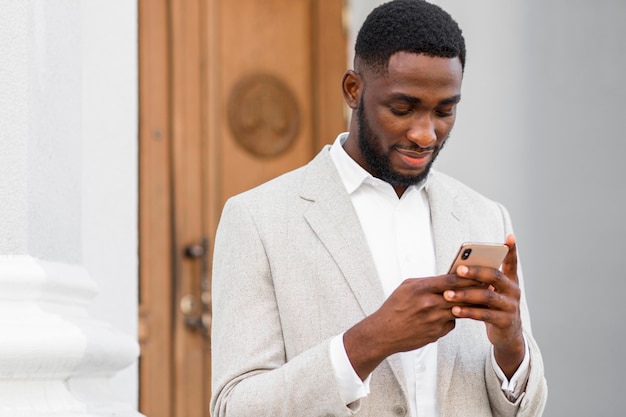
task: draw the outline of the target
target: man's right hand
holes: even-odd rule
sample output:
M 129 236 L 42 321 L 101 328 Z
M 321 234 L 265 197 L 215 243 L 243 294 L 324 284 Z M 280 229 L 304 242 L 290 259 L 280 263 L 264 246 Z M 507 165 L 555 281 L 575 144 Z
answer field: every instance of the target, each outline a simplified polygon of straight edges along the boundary
M 445 301 L 443 294 L 444 290 L 465 288 L 480 285 L 475 281 L 459 278 L 455 273 L 433 277 L 408 279 L 401 283 L 376 312 L 367 317 L 344 333 L 344 344 L 347 355 L 356 373 L 363 380 L 386 358 L 395 353 L 413 350 L 424 346 L 437 340 L 451 331 L 455 325 L 455 317 L 450 310 L 455 304 Z

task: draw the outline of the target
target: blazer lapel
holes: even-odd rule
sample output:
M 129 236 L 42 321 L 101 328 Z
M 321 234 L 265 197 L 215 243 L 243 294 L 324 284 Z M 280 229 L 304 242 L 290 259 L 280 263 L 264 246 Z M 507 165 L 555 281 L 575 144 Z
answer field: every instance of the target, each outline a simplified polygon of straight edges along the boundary
M 436 256 L 436 269 L 438 275 L 447 273 L 460 244 L 469 238 L 469 227 L 466 218 L 466 210 L 456 200 L 454 191 L 442 184 L 438 172 L 433 172 L 426 187 L 430 205 Z M 444 404 L 447 391 L 450 385 L 458 351 L 459 344 L 453 341 L 457 335 L 454 331 L 439 340 L 438 345 L 438 396 L 440 404 Z
M 461 243 L 465 241 L 469 235 L 469 229 L 468 224 L 465 220 L 466 216 L 466 209 L 456 202 L 456 192 L 448 187 L 444 186 L 438 173 L 432 172 L 426 187 L 430 206 L 436 257 L 436 268 L 437 274 L 446 274 Z
M 305 218 L 322 243 L 326 246 L 348 283 L 365 315 L 369 315 L 378 309 L 384 300 L 384 296 L 372 257 L 356 213 L 329 155 L 327 146 L 308 166 L 308 171 L 301 190 L 301 198 L 312 202 L 311 207 L 303 213 Z

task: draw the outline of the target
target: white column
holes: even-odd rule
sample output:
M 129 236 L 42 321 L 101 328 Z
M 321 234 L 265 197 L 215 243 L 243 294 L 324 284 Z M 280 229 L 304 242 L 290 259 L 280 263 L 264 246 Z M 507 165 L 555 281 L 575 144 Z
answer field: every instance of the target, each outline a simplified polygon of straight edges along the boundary
M 0 417 L 69 416 L 140 416 L 134 405 L 117 400 L 110 383 L 117 373 L 135 363 L 140 351 L 135 335 L 89 314 L 101 282 L 119 282 L 115 272 L 94 279 L 94 275 L 113 270 L 120 260 L 104 250 L 101 262 L 112 267 L 95 269 L 93 230 L 85 225 L 86 220 L 106 224 L 119 215 L 122 223 L 131 223 L 117 239 L 135 243 L 132 251 L 121 256 L 136 260 L 136 215 L 103 210 L 99 219 L 92 194 L 101 195 L 91 165 L 85 166 L 99 149 L 93 142 L 99 138 L 84 134 L 98 124 L 107 125 L 112 119 L 104 110 L 98 120 L 85 120 L 85 113 L 95 110 L 84 104 L 97 102 L 84 82 L 106 84 L 107 78 L 95 80 L 85 76 L 85 50 L 91 48 L 92 36 L 85 36 L 85 8 L 80 1 L 9 0 L 3 3 L 0 14 L 0 130 Z M 113 169 L 133 172 L 137 160 L 132 158 L 107 162 Z M 128 294 L 121 290 L 116 300 L 109 300 L 111 310 L 124 310 L 129 302 Z M 114 177 L 121 189 L 133 188 L 137 180 L 134 173 L 128 178 Z M 103 50 L 120 66 L 129 64 L 115 52 Z M 132 154 L 136 151 L 136 133 L 132 134 L 126 150 Z M 118 21 L 103 22 L 111 32 L 119 31 Z M 120 6 L 123 19 L 137 20 L 135 15 Z M 136 200 L 117 204 L 136 212 Z M 126 92 L 119 99 L 119 107 L 129 106 Z M 136 375 L 134 383 L 126 383 L 129 390 L 136 390 Z M 136 102 L 131 99 L 130 110 L 136 114 Z M 136 37 L 126 40 L 136 49 Z M 131 285 L 136 287 L 136 273 L 131 278 Z M 136 66 L 134 60 L 129 67 L 133 72 Z M 136 316 L 126 318 L 135 324 Z M 102 144 L 120 143 L 119 139 Z M 89 255 L 89 266 L 84 260 Z
M 94 282 L 83 267 L 67 263 L 42 261 L 27 255 L 2 255 L 0 259 L 0 333 L 3 341 L 0 345 L 0 416 L 5 417 L 70 415 L 75 416 L 140 416 L 128 405 L 111 400 L 109 382 L 111 376 L 134 361 L 138 354 L 138 347 L 134 340 L 103 322 L 98 321 L 88 315 L 87 309 L 97 291 Z

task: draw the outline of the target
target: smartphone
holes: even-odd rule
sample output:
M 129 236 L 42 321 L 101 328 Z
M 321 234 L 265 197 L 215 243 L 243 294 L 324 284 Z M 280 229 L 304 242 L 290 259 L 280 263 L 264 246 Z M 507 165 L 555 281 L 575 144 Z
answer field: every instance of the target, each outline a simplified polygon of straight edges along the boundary
M 453 261 L 448 273 L 453 273 L 459 265 L 476 266 L 482 266 L 491 267 L 496 269 L 500 267 L 508 251 L 508 246 L 503 244 L 483 243 L 476 243 L 466 242 L 461 245 L 458 252 Z

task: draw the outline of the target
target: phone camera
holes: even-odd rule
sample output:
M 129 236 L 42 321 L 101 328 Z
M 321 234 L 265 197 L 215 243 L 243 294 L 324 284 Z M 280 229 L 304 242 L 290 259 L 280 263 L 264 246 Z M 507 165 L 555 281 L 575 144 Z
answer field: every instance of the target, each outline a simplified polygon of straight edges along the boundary
M 462 254 L 462 260 L 464 260 L 468 259 L 472 251 L 472 249 L 468 248 L 467 250 L 466 248 Z

